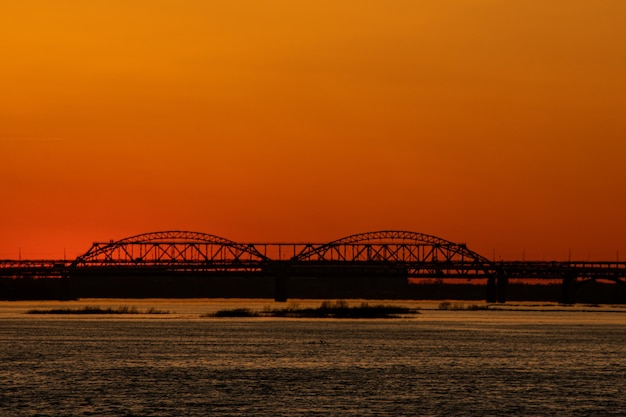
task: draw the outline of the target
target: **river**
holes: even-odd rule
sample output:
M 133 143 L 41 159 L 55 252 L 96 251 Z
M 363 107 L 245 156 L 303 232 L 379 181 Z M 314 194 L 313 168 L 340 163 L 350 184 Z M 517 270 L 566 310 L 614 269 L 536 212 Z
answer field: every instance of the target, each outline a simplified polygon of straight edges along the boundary
M 509 305 L 505 311 L 461 310 L 439 310 L 433 302 L 383 302 L 423 308 L 417 317 L 394 319 L 352 319 L 206 318 L 201 315 L 224 308 L 245 306 L 258 309 L 277 306 L 268 300 L 85 300 L 70 302 L 0 302 L 0 415 L 22 416 L 428 416 L 597 416 L 623 415 L 626 408 L 626 308 L 617 306 L 578 306 L 566 309 L 555 305 Z M 82 316 L 34 315 L 24 314 L 28 309 L 86 305 L 151 307 L 171 312 L 163 315 Z M 300 305 L 319 304 L 313 301 L 298 301 Z

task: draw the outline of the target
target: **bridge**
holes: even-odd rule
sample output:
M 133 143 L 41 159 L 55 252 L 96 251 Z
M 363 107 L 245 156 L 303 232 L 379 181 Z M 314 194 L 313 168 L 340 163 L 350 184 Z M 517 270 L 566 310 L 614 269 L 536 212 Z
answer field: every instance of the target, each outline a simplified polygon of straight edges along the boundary
M 429 279 L 445 280 L 456 279 L 486 282 L 487 302 L 505 302 L 508 279 L 545 280 L 559 280 L 562 284 L 561 302 L 568 303 L 574 302 L 575 292 L 586 283 L 597 280 L 608 280 L 620 285 L 626 285 L 626 262 L 556 261 L 492 261 L 469 249 L 465 244 L 452 242 L 435 236 L 407 231 L 394 231 L 386 230 L 352 235 L 326 243 L 241 243 L 210 234 L 184 231 L 167 231 L 142 234 L 115 241 L 95 242 L 88 251 L 73 260 L 0 260 L 0 276 L 13 278 L 38 277 L 69 279 L 88 276 L 148 276 L 153 275 L 222 277 L 270 277 L 274 279 L 275 300 L 287 300 L 287 282 L 298 278 L 325 277 L 339 280 L 343 277 L 374 277 L 384 280 L 401 279 L 405 281 Z

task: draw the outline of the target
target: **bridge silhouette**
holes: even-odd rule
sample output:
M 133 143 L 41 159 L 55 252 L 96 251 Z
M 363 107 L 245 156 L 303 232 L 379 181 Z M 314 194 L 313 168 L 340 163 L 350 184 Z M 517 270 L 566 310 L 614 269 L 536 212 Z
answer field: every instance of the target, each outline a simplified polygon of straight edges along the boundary
M 589 281 L 608 280 L 620 285 L 626 286 L 626 262 L 594 261 L 493 261 L 469 249 L 465 244 L 452 242 L 435 236 L 407 231 L 385 230 L 352 235 L 326 243 L 241 243 L 210 234 L 184 231 L 167 231 L 147 233 L 109 242 L 94 242 L 89 250 L 73 260 L 0 260 L 0 276 L 17 278 L 24 277 L 53 277 L 70 280 L 76 277 L 96 276 L 124 276 L 166 274 L 173 276 L 195 275 L 209 277 L 271 277 L 274 281 L 274 298 L 282 302 L 288 298 L 288 281 L 300 278 L 322 277 L 338 279 L 345 276 L 402 281 L 432 279 L 440 280 L 461 279 L 472 281 L 481 280 L 486 283 L 486 301 L 491 302 L 506 302 L 506 286 L 510 279 L 523 279 L 531 281 L 560 280 L 562 287 L 560 302 L 573 303 L 578 289 Z

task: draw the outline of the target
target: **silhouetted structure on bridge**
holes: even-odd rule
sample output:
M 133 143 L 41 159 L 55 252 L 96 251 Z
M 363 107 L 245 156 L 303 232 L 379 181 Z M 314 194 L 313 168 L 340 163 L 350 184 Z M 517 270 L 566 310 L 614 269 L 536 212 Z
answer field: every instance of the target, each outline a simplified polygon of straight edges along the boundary
M 414 293 L 409 281 L 444 280 L 479 282 L 486 284 L 486 299 L 490 302 L 505 302 L 509 280 L 522 278 L 539 282 L 558 280 L 562 283 L 560 302 L 573 303 L 578 289 L 589 281 L 608 280 L 622 288 L 626 286 L 626 262 L 535 262 L 525 261 L 493 262 L 460 244 L 429 235 L 405 231 L 380 231 L 353 235 L 327 243 L 240 243 L 209 234 L 179 231 L 166 231 L 139 235 L 116 241 L 94 243 L 88 251 L 72 261 L 0 261 L 0 276 L 21 279 L 36 277 L 56 277 L 64 281 L 67 294 L 82 297 L 107 297 L 122 293 L 133 297 L 166 296 L 183 296 L 193 290 L 199 297 L 214 296 L 264 297 L 271 293 L 276 300 L 306 296 L 342 298 L 360 297 L 373 298 L 396 298 L 403 293 Z

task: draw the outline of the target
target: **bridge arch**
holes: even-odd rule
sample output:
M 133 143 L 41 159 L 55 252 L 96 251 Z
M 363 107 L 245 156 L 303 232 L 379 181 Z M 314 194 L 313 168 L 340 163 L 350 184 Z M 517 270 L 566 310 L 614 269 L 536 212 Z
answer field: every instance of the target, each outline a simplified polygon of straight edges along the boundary
M 105 242 L 94 242 L 89 250 L 75 259 L 71 266 L 86 265 L 105 265 L 113 263 L 120 265 L 154 264 L 163 265 L 222 262 L 267 261 L 267 257 L 258 252 L 254 246 L 241 244 L 234 241 L 210 234 L 187 231 L 172 230 L 140 234 L 115 241 Z
M 439 261 L 443 262 L 459 261 L 483 264 L 488 267 L 492 264 L 487 258 L 467 248 L 466 244 L 452 242 L 432 235 L 400 230 L 380 230 L 382 231 L 369 232 L 350 235 L 310 249 L 299 254 L 293 260 L 298 261 L 328 260 L 339 261 L 362 261 L 385 260 L 396 262 L 414 263 Z

